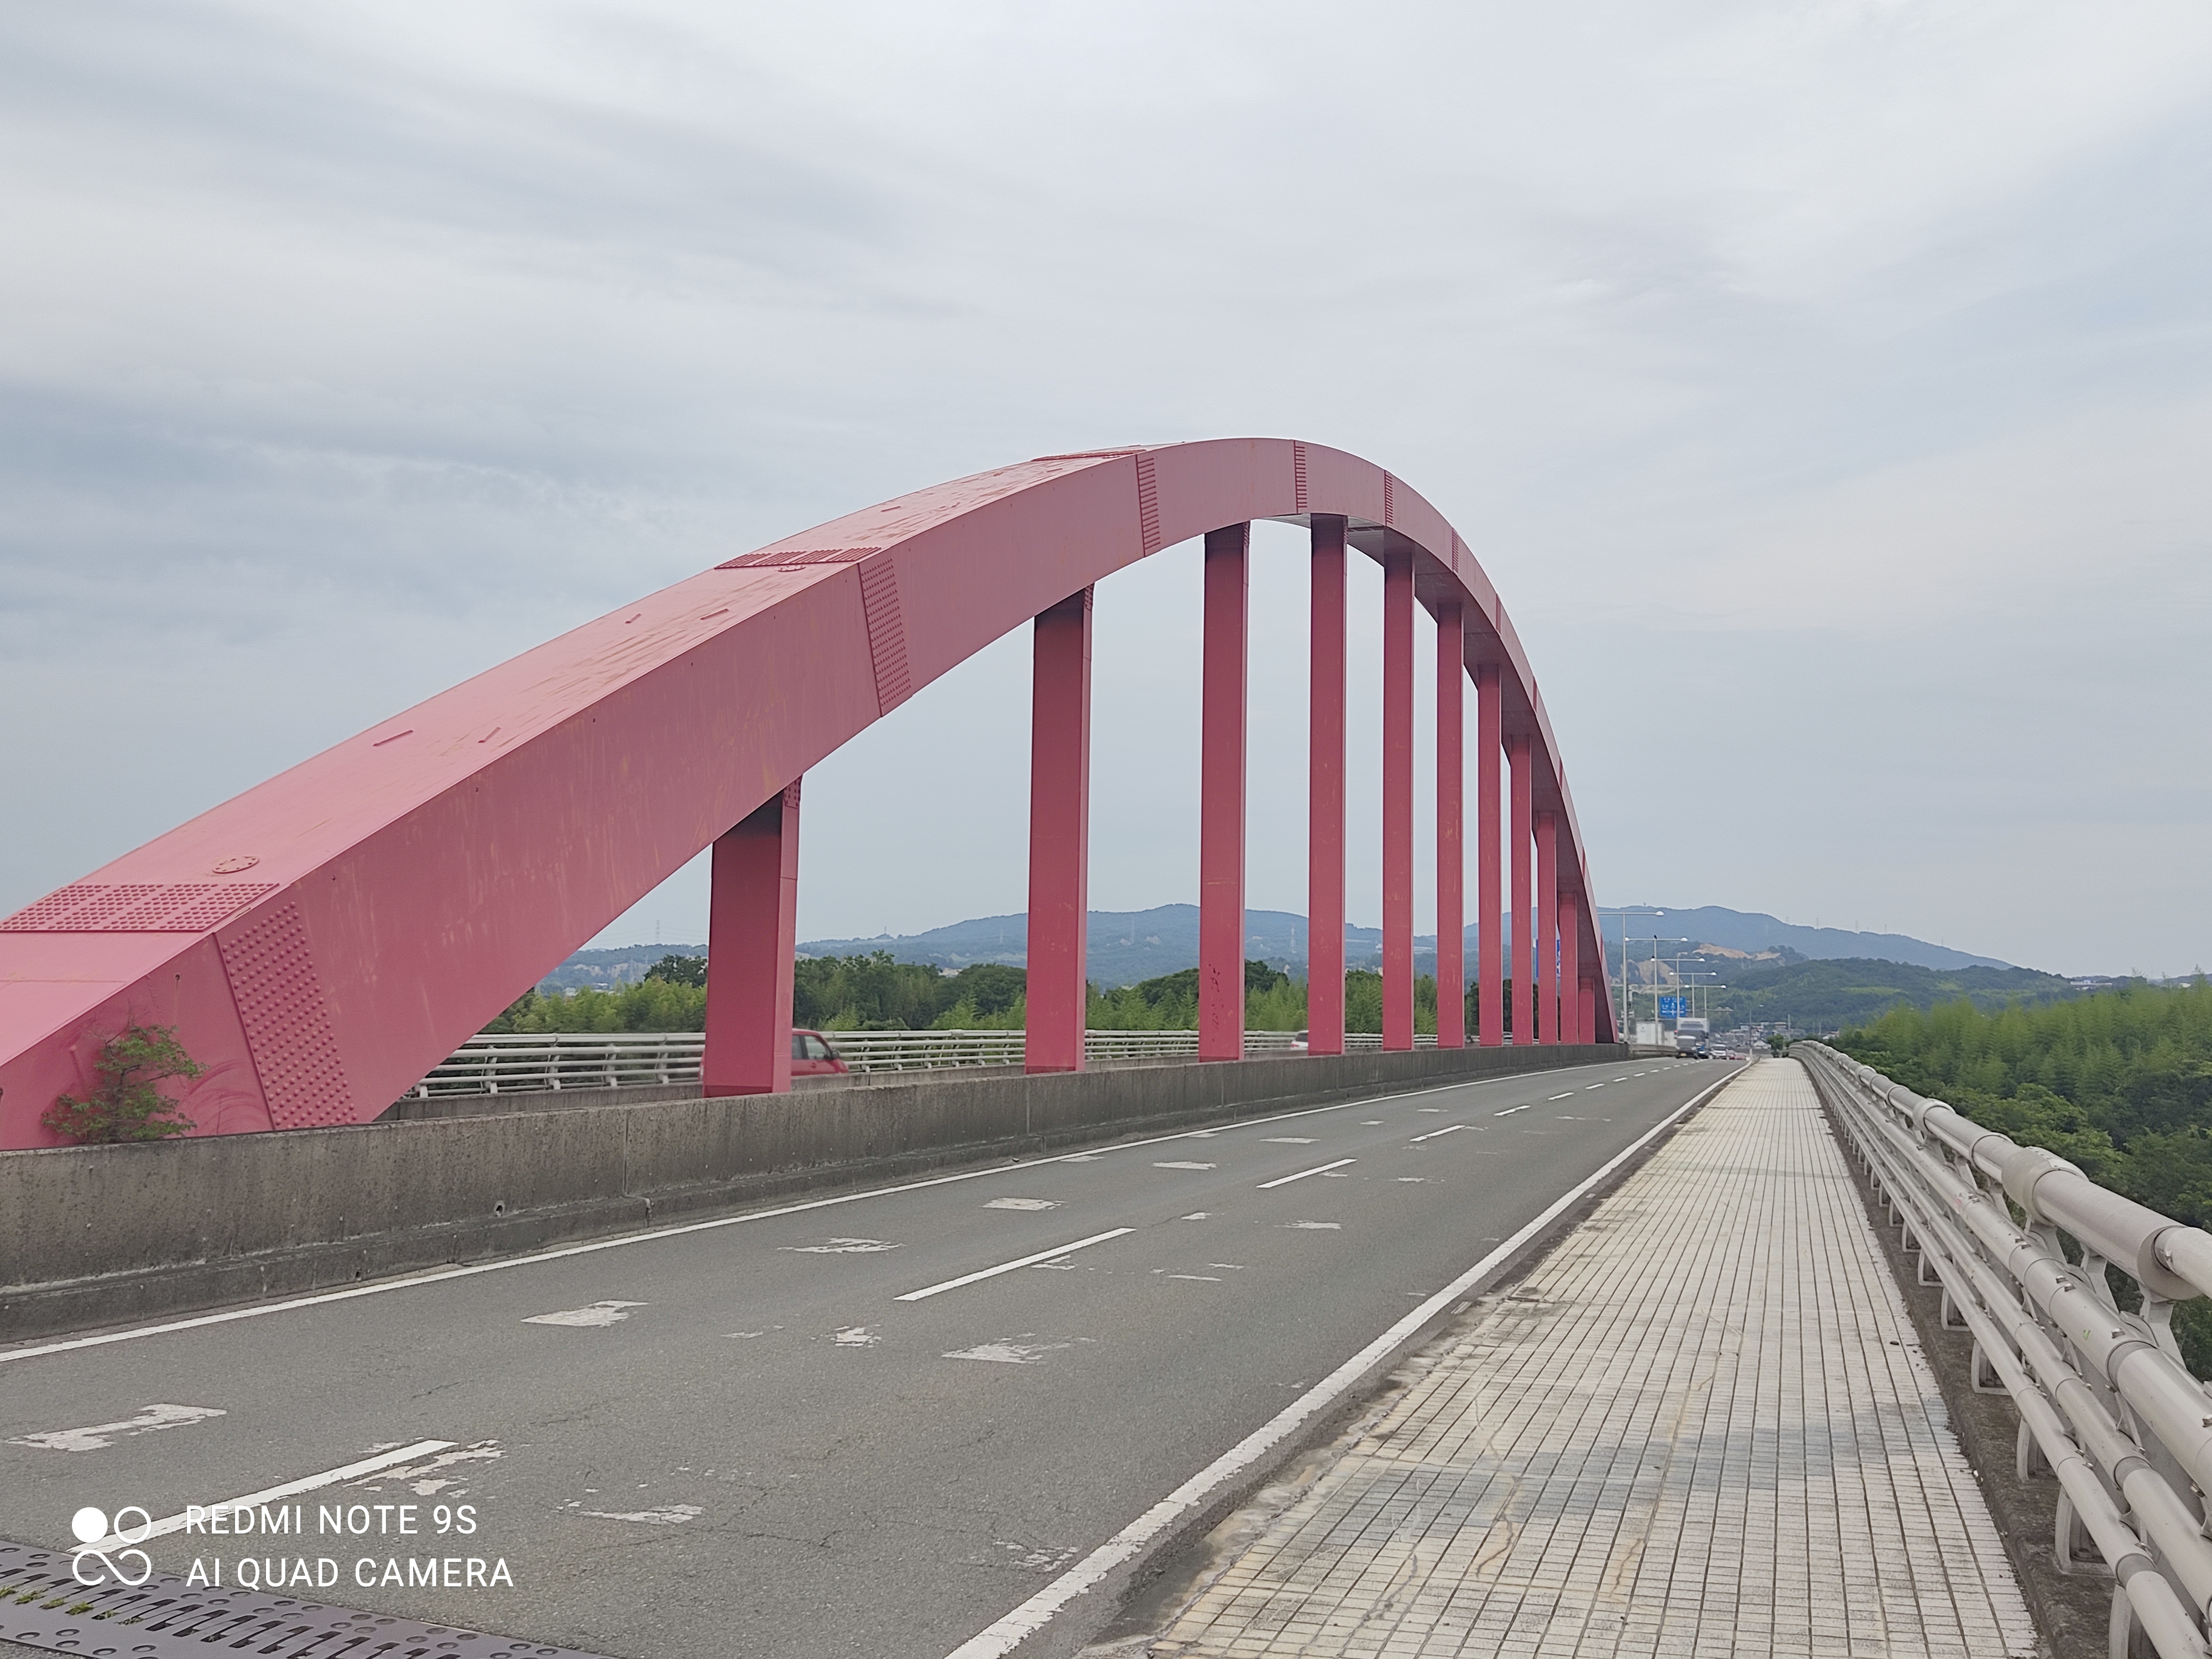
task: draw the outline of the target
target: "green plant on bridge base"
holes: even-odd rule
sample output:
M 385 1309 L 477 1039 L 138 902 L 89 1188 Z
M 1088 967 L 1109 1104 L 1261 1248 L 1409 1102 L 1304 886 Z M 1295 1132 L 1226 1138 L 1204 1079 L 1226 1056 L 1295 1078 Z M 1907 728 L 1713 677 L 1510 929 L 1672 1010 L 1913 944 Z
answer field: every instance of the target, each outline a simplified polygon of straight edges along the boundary
M 41 1125 L 64 1138 L 82 1144 L 155 1140 L 189 1132 L 194 1126 L 160 1090 L 159 1083 L 170 1078 L 198 1078 L 205 1069 L 191 1059 L 177 1039 L 173 1026 L 147 1026 L 133 1022 L 105 1042 L 94 1065 L 104 1083 L 82 1100 L 64 1093 L 41 1116 Z

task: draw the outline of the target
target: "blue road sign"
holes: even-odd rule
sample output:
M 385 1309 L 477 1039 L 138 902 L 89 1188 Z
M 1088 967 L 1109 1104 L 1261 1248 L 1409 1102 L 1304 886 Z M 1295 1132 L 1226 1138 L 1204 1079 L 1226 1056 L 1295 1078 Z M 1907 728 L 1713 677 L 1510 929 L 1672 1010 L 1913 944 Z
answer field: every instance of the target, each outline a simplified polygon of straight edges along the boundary
M 1685 1006 L 1688 999 L 1677 995 L 1662 995 L 1658 998 L 1658 1016 L 1662 1018 L 1674 1018 L 1685 1017 L 1687 1012 Z

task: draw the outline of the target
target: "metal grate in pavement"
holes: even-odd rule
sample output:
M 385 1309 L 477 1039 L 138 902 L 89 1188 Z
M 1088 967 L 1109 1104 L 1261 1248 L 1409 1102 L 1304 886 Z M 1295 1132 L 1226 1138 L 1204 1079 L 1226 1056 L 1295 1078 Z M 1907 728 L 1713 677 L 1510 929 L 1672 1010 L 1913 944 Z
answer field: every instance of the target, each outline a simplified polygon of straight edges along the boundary
M 136 1588 L 113 1584 L 88 1589 L 72 1578 L 70 1555 L 0 1540 L 0 1649 L 12 1643 L 34 1650 L 114 1659 L 205 1659 L 211 1654 L 245 1656 L 249 1659 L 602 1659 L 567 1648 L 240 1589 L 210 1590 L 173 1577 L 155 1577 Z

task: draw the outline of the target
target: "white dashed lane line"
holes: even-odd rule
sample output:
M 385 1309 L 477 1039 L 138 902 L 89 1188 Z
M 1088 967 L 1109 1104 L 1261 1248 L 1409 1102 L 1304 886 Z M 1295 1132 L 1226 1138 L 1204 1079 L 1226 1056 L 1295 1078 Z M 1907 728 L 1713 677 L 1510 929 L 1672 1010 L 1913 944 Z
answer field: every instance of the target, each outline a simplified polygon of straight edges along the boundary
M 1370 1377 L 1375 1368 L 1454 1303 L 1469 1293 L 1511 1255 L 1719 1087 L 1720 1083 L 1664 1115 L 1636 1139 L 1560 1195 L 1514 1235 L 1494 1249 L 1287 1406 L 1277 1416 L 1157 1502 L 1122 1529 L 983 1630 L 951 1650 L 945 1659 L 1009 1659 L 1031 1637 L 1050 1626 L 1061 1611 L 1104 1583 L 1114 1571 L 1140 1554 L 1152 1541 L 1204 1508 L 1226 1484 L 1278 1453 L 1285 1442 Z
M 1528 1103 L 1493 1114 L 1497 1118 L 1509 1115 L 1531 1109 L 1535 1103 Z
M 1574 1091 L 1570 1091 L 1550 1097 L 1549 1101 L 1553 1102 L 1571 1098 Z
M 1052 1261 L 1077 1250 L 1131 1234 L 1134 1230 L 1125 1225 L 1058 1248 L 1036 1253 L 961 1276 L 895 1297 L 897 1302 L 912 1303 L 1030 1266 Z
M 946 1352 L 942 1357 L 945 1358 L 1007 1364 L 1035 1364 L 1042 1362 L 1048 1354 L 1069 1349 L 1074 1345 L 1067 1341 L 1036 1343 L 1018 1339 L 1006 1340 L 981 1344 L 968 1349 Z M 1036 1333 L 1024 1333 L 1024 1337 L 1033 1337 Z
M 583 1308 L 554 1312 L 526 1317 L 521 1322 L 549 1326 L 585 1328 L 610 1327 L 627 1320 L 629 1310 L 647 1306 L 644 1303 L 623 1300 L 605 1300 Z
M 365 1297 L 428 1289 L 491 1273 L 522 1270 L 550 1262 L 643 1245 L 657 1246 L 689 1236 L 769 1221 L 817 1210 L 841 1207 L 1054 1164 L 1087 1164 L 1104 1161 L 1101 1152 L 1082 1152 L 933 1176 L 779 1206 L 452 1267 L 270 1302 L 260 1302 L 189 1317 L 21 1346 L 0 1346 L 0 1364 L 122 1342 L 140 1340 Z M 1509 1077 L 1474 1081 L 1455 1080 L 1358 1101 L 1293 1109 L 1238 1126 L 1243 1128 L 1314 1117 L 1358 1106 L 1372 1107 L 1462 1089 L 1485 1088 L 1517 1080 Z M 1217 1133 L 1218 1130 L 1182 1131 L 1120 1144 L 1112 1150 L 1120 1152 Z M 1418 1111 L 1441 1113 L 1444 1108 L 1422 1107 Z
M 142 1408 L 137 1416 L 123 1420 L 81 1428 L 33 1433 L 10 1437 L 5 1443 L 28 1448 L 76 1452 L 103 1449 L 118 1439 L 202 1422 L 227 1415 L 225 1409 L 170 1404 L 153 1404 Z
M 146 1530 L 132 1529 L 135 1535 L 126 1538 L 117 1533 L 98 1541 L 95 1548 L 142 1543 L 149 1538 L 168 1535 L 185 1529 L 188 1521 L 201 1526 L 209 1510 L 219 1508 L 234 1512 L 386 1470 L 429 1455 L 453 1450 L 458 1443 L 427 1439 L 350 1464 L 209 1506 L 192 1506 L 188 1511 L 153 1522 Z
M 1464 1124 L 1453 1124 L 1421 1135 L 1412 1137 L 1409 1144 L 1415 1144 L 1461 1130 L 1469 1127 Z
M 1265 1190 L 1280 1187 L 1314 1176 L 1326 1173 L 1358 1161 L 1352 1158 L 1345 1158 L 1327 1164 L 1259 1184 L 1258 1189 Z

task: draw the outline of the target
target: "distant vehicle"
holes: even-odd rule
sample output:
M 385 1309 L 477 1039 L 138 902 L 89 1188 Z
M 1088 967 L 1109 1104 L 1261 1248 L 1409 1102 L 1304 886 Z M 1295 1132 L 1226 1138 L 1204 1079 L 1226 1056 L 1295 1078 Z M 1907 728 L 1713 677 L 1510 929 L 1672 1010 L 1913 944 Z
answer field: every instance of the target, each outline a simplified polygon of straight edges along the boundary
M 1711 1057 L 1709 1020 L 1697 1018 L 1684 1018 L 1676 1021 L 1674 1041 L 1678 1054 L 1701 1059 Z
M 847 1074 L 850 1069 L 819 1032 L 807 1030 L 794 1030 L 792 1037 L 792 1073 L 793 1076 Z

